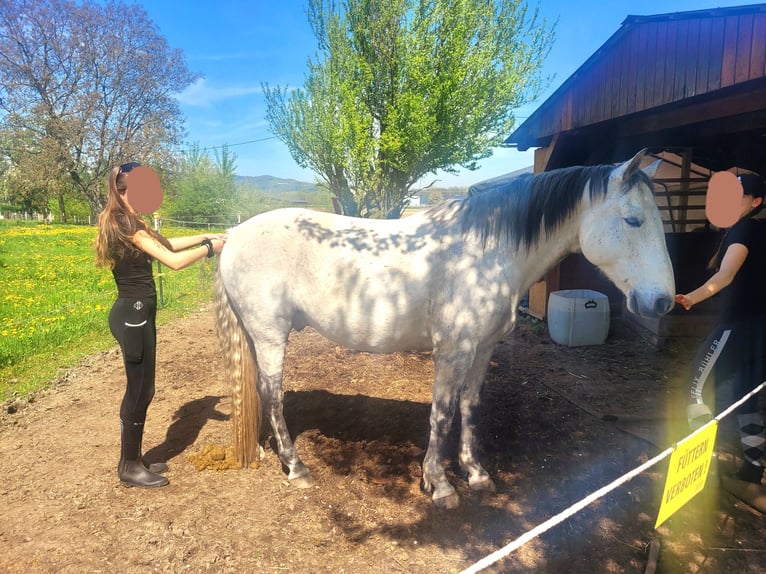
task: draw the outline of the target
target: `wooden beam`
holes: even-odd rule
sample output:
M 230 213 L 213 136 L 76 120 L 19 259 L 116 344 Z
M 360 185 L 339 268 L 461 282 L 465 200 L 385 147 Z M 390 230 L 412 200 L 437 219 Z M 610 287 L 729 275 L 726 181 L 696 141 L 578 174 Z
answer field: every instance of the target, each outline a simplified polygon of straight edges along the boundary
M 696 103 L 687 100 L 682 106 L 675 105 L 667 106 L 667 110 L 654 109 L 649 112 L 626 117 L 619 120 L 619 130 L 621 134 L 629 134 L 633 135 L 660 131 L 727 118 L 733 118 L 737 116 L 749 113 L 759 112 L 766 109 L 766 90 L 762 89 L 750 92 L 731 95 Z
M 534 151 L 534 161 L 533 172 L 535 174 L 544 172 L 550 169 L 550 161 L 557 147 L 559 140 L 560 132 L 557 132 L 553 137 L 550 145 L 544 148 L 539 148 Z
M 690 174 L 691 158 L 692 152 L 690 148 L 685 148 L 681 154 L 682 159 L 681 174 L 679 190 L 681 192 L 679 200 L 679 215 L 680 225 L 679 232 L 687 232 L 688 206 L 689 195 L 688 197 L 689 185 L 688 179 Z
M 547 304 L 548 294 L 552 291 L 558 289 L 559 281 L 559 267 L 557 266 L 539 281 L 532 286 L 529 291 L 529 305 L 528 310 L 529 314 L 543 321 L 547 316 Z M 559 140 L 559 133 L 556 132 L 551 143 L 548 147 L 536 149 L 534 155 L 534 165 L 533 170 L 535 174 L 544 172 L 548 170 L 557 147 Z

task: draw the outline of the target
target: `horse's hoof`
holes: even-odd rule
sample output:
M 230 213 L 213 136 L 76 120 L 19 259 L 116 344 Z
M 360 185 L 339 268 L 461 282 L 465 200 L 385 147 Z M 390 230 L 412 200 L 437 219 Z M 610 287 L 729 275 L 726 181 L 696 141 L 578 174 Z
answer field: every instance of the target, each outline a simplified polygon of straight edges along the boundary
M 472 481 L 469 480 L 469 486 L 472 490 L 477 491 L 496 492 L 496 488 L 494 482 L 488 477 L 482 477 L 482 478 Z
M 453 510 L 459 507 L 459 496 L 453 491 L 452 493 L 445 496 L 439 497 L 435 497 L 432 499 L 435 506 L 440 509 L 447 510 Z
M 315 481 L 309 473 L 305 475 L 301 476 L 290 479 L 288 479 L 291 485 L 297 488 L 302 489 L 310 488 L 315 486 Z

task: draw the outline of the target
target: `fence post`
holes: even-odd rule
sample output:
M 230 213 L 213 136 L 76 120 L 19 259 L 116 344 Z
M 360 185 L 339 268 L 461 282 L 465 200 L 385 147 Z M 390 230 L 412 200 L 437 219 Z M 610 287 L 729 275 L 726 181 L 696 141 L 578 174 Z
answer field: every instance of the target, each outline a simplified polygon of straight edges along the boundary
M 159 284 L 159 308 L 164 308 L 163 283 L 163 276 L 161 264 L 159 260 L 157 260 L 157 272 Z M 156 211 L 153 215 L 155 232 L 159 233 L 160 229 L 160 225 L 159 214 Z

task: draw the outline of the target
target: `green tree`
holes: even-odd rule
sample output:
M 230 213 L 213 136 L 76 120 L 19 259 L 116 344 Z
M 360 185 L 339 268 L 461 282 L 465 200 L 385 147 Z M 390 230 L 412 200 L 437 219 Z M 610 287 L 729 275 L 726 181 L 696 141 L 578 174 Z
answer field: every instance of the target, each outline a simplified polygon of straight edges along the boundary
M 171 48 L 141 7 L 113 0 L 76 2 L 67 0 L 0 0 L 0 123 L 4 133 L 14 133 L 14 140 L 26 143 L 4 151 L 17 170 L 27 165 L 25 178 L 31 182 L 43 176 L 33 187 L 46 188 L 51 172 L 65 175 L 70 183 L 87 202 L 94 216 L 104 207 L 104 189 L 102 183 L 113 165 L 138 157 L 145 164 L 160 166 L 167 163 L 171 148 L 183 139 L 183 117 L 174 94 L 181 91 L 197 78 L 186 67 L 182 52 Z
M 537 97 L 542 85 L 539 70 L 553 40 L 553 29 L 518 0 L 309 0 L 308 17 L 318 43 L 318 54 L 310 61 L 303 89 L 293 90 L 265 85 L 267 116 L 272 132 L 284 142 L 299 165 L 312 169 L 337 197 L 346 214 L 373 217 L 398 217 L 414 187 L 423 177 L 441 170 L 454 174 L 460 167 L 475 170 L 480 160 L 490 156 L 514 125 L 513 109 Z
M 196 144 L 182 155 L 178 175 L 168 187 L 165 209 L 171 218 L 189 222 L 208 223 L 233 223 L 232 219 L 238 208 L 238 191 L 235 180 L 236 156 L 225 146 L 215 153 L 214 160 Z

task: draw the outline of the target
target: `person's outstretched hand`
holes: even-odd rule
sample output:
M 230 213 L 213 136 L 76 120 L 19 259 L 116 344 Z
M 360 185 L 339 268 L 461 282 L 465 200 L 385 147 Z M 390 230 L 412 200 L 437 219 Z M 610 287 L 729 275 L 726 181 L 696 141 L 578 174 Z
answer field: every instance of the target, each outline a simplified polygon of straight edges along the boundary
M 692 301 L 687 295 L 683 294 L 676 294 L 675 298 L 675 302 L 683 306 L 687 312 L 693 305 Z

